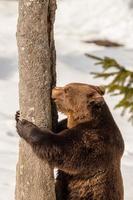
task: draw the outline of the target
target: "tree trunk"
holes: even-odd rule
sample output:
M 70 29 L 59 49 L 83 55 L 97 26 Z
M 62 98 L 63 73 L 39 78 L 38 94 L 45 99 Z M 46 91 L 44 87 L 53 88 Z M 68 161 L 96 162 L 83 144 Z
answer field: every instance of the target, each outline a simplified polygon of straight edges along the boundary
M 39 127 L 42 128 L 47 127 L 52 128 L 52 113 L 56 111 L 51 102 L 51 90 L 55 83 L 55 52 L 53 34 L 53 26 L 55 14 L 56 6 L 56 0 L 19 0 L 19 14 L 17 30 L 17 37 L 19 57 L 19 71 L 20 79 L 19 86 L 20 108 L 21 117 L 31 121 Z M 16 179 L 16 200 L 55 200 L 55 191 L 53 174 L 53 170 L 49 166 L 47 162 L 39 159 L 32 151 L 31 146 L 21 139 L 20 143 L 19 152 L 19 158 L 17 166 Z M 56 113 L 55 115 L 54 123 L 56 120 Z

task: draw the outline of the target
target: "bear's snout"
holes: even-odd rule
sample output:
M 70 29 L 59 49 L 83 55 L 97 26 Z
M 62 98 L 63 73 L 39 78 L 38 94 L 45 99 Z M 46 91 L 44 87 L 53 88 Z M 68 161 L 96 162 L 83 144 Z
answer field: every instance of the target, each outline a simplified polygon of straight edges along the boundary
M 56 100 L 61 99 L 59 100 L 63 99 L 64 93 L 63 87 L 56 87 L 52 89 L 52 99 Z

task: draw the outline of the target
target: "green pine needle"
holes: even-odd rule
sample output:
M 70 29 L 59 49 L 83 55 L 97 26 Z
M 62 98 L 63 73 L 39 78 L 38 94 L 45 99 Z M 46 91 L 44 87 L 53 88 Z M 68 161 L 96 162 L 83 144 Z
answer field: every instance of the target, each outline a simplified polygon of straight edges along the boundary
M 107 79 L 111 77 L 111 81 L 106 87 L 107 92 L 112 95 L 120 95 L 120 100 L 115 106 L 115 108 L 121 108 L 123 109 L 121 114 L 124 115 L 127 111 L 129 114 L 129 121 L 132 121 L 133 124 L 133 71 L 131 71 L 127 69 L 116 61 L 115 59 L 109 57 L 105 57 L 103 58 L 89 54 L 84 54 L 88 57 L 96 60 L 99 61 L 94 64 L 97 65 L 101 65 L 102 67 L 102 72 L 94 72 L 90 73 L 95 77 L 93 78 L 100 78 Z

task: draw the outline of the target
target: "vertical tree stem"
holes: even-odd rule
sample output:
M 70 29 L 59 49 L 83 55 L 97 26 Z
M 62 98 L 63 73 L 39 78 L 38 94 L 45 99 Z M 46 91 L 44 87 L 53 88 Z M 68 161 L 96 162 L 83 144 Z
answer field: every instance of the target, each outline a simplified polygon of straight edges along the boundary
M 54 121 L 56 124 L 56 114 L 54 106 L 51 103 L 51 89 L 55 84 L 56 77 L 55 68 L 55 51 L 53 33 L 53 27 L 55 15 L 56 5 L 56 0 L 19 0 L 19 14 L 17 30 L 17 38 L 19 58 L 19 75 L 20 79 L 19 86 L 19 93 L 20 107 L 21 117 L 31 121 L 41 128 L 47 127 L 52 128 L 52 113 L 55 113 Z M 16 200 L 55 200 L 55 190 L 54 185 L 53 172 L 50 168 L 46 161 L 41 160 L 33 153 L 31 148 L 25 141 L 21 140 L 19 148 L 19 158 L 17 166 L 16 179 Z

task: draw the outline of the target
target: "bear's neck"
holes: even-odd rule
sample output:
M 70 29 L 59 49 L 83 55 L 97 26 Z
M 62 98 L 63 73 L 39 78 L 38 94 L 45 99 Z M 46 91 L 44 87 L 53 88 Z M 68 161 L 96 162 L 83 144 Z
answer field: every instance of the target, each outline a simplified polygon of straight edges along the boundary
M 81 112 L 79 116 L 79 113 L 68 113 L 67 116 L 67 128 L 72 128 L 76 126 L 81 123 L 89 121 L 93 120 L 92 119 L 91 114 L 88 112 L 82 112 L 82 114 Z
M 104 127 L 109 125 L 113 127 L 116 127 L 116 124 L 108 107 L 106 103 L 104 101 L 104 105 L 99 109 L 98 107 L 98 109 L 94 108 L 94 109 L 91 108 L 87 110 L 88 111 L 81 109 L 83 110 L 73 113 L 68 113 L 67 115 L 68 119 L 67 122 L 67 126 L 68 128 L 72 128 L 76 126 L 81 123 L 88 122 L 93 126 L 91 127 L 99 127 L 104 126 Z

